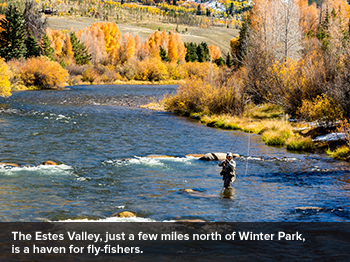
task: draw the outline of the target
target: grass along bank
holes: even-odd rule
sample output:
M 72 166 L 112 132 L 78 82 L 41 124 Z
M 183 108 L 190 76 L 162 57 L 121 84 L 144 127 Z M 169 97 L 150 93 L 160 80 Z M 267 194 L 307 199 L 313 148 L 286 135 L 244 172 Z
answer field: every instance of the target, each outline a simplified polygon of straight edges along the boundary
M 209 116 L 207 115 L 199 116 L 197 113 L 197 118 L 199 118 L 201 123 L 205 124 L 209 126 L 229 130 L 237 130 L 261 135 L 261 138 L 264 143 L 269 146 L 276 146 L 287 147 L 288 150 L 293 151 L 302 151 L 313 152 L 315 148 L 313 143 L 311 137 L 304 137 L 297 131 L 301 124 L 295 124 L 283 119 L 283 117 L 268 119 L 270 118 L 262 119 L 258 119 L 245 116 L 238 117 L 225 114 L 226 115 L 213 115 Z
M 307 136 L 302 135 L 299 130 L 303 130 L 308 125 L 299 123 L 289 122 L 286 118 L 281 107 L 275 105 L 267 104 L 256 106 L 251 105 L 247 106 L 242 116 L 234 116 L 230 114 L 210 114 L 194 112 L 174 111 L 169 108 L 169 97 L 167 97 L 161 101 L 153 101 L 146 105 L 140 107 L 160 111 L 171 111 L 180 115 L 194 119 L 210 127 L 218 128 L 228 130 L 234 130 L 257 134 L 261 135 L 261 138 L 264 143 L 269 146 L 276 146 L 285 147 L 291 151 L 295 151 L 314 152 L 315 146 L 311 138 Z

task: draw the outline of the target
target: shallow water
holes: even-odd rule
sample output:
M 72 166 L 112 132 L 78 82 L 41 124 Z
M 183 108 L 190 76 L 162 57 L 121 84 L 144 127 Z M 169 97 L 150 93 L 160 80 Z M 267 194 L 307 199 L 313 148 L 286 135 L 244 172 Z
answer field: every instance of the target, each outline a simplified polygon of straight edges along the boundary
M 265 147 L 258 136 L 241 133 L 232 151 L 248 156 L 248 142 L 250 138 L 250 156 L 237 159 L 237 179 L 234 185 L 233 196 L 229 199 L 219 197 L 223 182 L 216 162 L 204 162 L 194 158 L 185 158 L 188 153 L 227 152 L 239 132 L 226 131 L 210 128 L 193 121 L 169 113 L 146 110 L 138 107 L 154 98 L 161 98 L 164 94 L 174 92 L 176 86 L 77 86 L 64 91 L 31 91 L 15 93 L 11 98 L 0 98 L 0 127 L 1 161 L 22 164 L 19 168 L 0 167 L 0 221 L 27 221 L 93 219 L 103 219 L 116 212 L 127 210 L 137 213 L 139 222 L 144 218 L 160 221 L 193 218 L 213 221 L 350 221 L 350 176 L 348 163 L 334 161 L 324 155 L 291 153 L 282 148 Z M 149 154 L 170 155 L 176 158 L 158 159 L 145 158 Z M 39 165 L 46 160 L 52 160 L 65 165 L 50 167 Z M 297 207 L 319 207 L 319 210 L 301 210 Z M 121 161 L 124 157 L 132 160 Z M 184 192 L 191 188 L 194 192 Z

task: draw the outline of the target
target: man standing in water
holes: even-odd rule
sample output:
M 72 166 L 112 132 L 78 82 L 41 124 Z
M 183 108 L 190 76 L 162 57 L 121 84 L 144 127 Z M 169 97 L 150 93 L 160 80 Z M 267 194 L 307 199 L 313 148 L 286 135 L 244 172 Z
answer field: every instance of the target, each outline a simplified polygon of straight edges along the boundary
M 219 166 L 222 166 L 222 170 L 220 173 L 221 176 L 223 176 L 224 184 L 224 188 L 232 188 L 232 184 L 235 180 L 236 179 L 235 170 L 236 164 L 234 160 L 233 161 L 233 156 L 231 152 L 228 152 L 224 161 L 219 164 Z

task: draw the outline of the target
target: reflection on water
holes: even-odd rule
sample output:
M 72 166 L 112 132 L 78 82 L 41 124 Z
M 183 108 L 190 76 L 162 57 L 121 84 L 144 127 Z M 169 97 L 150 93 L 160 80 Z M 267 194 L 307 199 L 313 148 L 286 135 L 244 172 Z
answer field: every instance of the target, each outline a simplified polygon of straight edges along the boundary
M 18 168 L 0 167 L 1 221 L 34 221 L 91 218 L 103 219 L 118 211 L 127 210 L 134 212 L 139 216 L 161 221 L 166 220 L 195 218 L 210 221 L 350 221 L 349 197 L 350 181 L 348 164 L 335 161 L 322 155 L 306 154 L 292 154 L 281 148 L 267 147 L 261 143 L 259 136 L 251 135 L 250 155 L 247 159 L 248 134 L 241 134 L 233 150 L 243 156 L 237 161 L 237 179 L 231 196 L 227 199 L 221 196 L 223 182 L 216 162 L 203 162 L 195 158 L 186 158 L 187 153 L 227 152 L 238 133 L 209 128 L 198 123 L 169 113 L 150 111 L 137 107 L 149 101 L 151 97 L 161 98 L 166 93 L 174 92 L 175 86 L 78 86 L 65 91 L 32 91 L 16 93 L 11 98 L 0 98 L 1 161 L 21 164 Z M 57 167 L 44 167 L 39 164 L 47 160 L 64 163 Z M 174 156 L 174 158 L 148 158 L 144 156 L 156 154 Z M 297 210 L 296 207 L 319 207 L 318 211 Z

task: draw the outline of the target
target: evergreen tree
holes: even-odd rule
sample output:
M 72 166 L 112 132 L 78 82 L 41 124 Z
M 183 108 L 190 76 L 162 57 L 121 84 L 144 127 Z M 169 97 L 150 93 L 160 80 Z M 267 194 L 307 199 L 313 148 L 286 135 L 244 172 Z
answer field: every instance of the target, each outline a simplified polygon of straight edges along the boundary
M 165 49 L 162 48 L 162 46 L 160 46 L 160 54 L 161 60 L 166 62 L 169 61 L 169 58 Z
M 218 65 L 219 66 L 224 66 L 225 64 L 225 62 L 223 58 L 221 57 L 219 58 L 215 60 L 214 59 L 214 63 Z
M 204 54 L 205 54 L 204 57 L 203 62 L 210 61 L 210 59 L 211 61 L 209 48 L 206 42 L 202 42 L 201 45 L 203 46 Z
M 206 11 L 206 16 L 210 17 L 211 16 L 211 12 L 209 8 L 207 8 Z
M 231 2 L 231 4 L 227 12 L 228 15 L 233 15 L 233 8 L 234 10 L 233 2 Z
M 26 48 L 25 44 L 26 34 L 24 20 L 22 15 L 17 8 L 10 5 L 5 13 L 5 19 L 0 19 L 0 29 L 2 29 L 0 33 L 0 56 L 4 58 L 7 61 L 13 58 L 19 59 L 26 56 Z
M 91 54 L 89 54 L 87 49 L 85 45 L 79 40 L 75 34 L 75 32 L 71 32 L 70 35 L 70 39 L 72 44 L 72 48 L 74 53 L 74 57 L 76 64 L 81 65 L 88 64 L 91 60 Z
M 201 7 L 200 3 L 197 7 L 197 10 L 196 15 L 202 15 Z
M 185 43 L 185 46 L 187 50 L 185 58 L 186 62 L 193 62 L 198 61 L 197 50 L 197 45 L 191 42 L 192 43 Z
M 233 64 L 233 62 L 231 58 L 230 52 L 228 52 L 226 59 L 226 65 L 230 68 Z
M 238 45 L 233 55 L 235 59 L 235 63 L 237 66 L 241 66 L 242 65 L 248 51 L 249 40 L 248 27 L 249 29 L 250 20 L 247 18 L 245 18 L 240 29 L 238 40 Z
M 200 43 L 197 47 L 197 50 L 198 62 L 205 62 L 206 60 L 206 56 L 203 45 L 201 44 Z
M 41 49 L 38 43 L 34 37 L 33 36 L 31 32 L 29 32 L 29 34 L 26 38 L 25 43 L 27 51 L 26 54 L 26 58 L 33 57 L 33 56 L 36 57 L 40 56 L 41 50 Z
M 42 40 L 42 54 L 47 57 L 52 61 L 54 61 L 54 49 L 51 45 L 51 43 L 46 33 L 44 33 Z
M 327 39 L 329 36 L 329 32 L 328 32 L 330 24 L 330 16 L 328 8 L 328 4 L 326 8 L 326 13 L 322 22 L 319 28 L 317 36 L 319 40 L 323 40 L 324 46 L 324 47 L 328 46 L 328 42 L 324 40 Z

